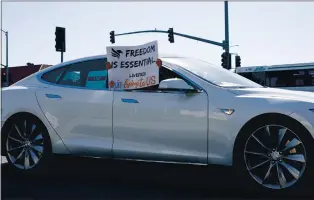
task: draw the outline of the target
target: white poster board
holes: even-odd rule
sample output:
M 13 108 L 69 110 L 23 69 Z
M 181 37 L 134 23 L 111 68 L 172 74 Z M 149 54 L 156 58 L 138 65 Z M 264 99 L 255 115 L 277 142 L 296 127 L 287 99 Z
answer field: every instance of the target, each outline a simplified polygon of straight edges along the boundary
M 111 65 L 112 68 L 108 70 L 108 74 L 109 86 L 112 90 L 113 87 L 116 90 L 126 90 L 130 89 L 143 88 L 159 84 L 159 68 L 156 63 L 158 56 L 158 44 L 156 40 L 151 42 L 137 46 L 115 46 L 107 47 L 107 60 Z

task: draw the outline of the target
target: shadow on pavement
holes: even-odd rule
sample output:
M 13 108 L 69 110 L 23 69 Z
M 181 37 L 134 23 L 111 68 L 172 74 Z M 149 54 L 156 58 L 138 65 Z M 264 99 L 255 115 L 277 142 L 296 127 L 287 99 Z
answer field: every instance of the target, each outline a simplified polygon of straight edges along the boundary
M 113 161 L 84 158 L 78 158 L 58 156 L 48 173 L 34 176 L 21 176 L 13 172 L 7 164 L 2 164 L 2 198 L 6 199 L 11 198 L 16 198 L 61 199 L 93 199 L 98 198 L 127 199 L 131 198 L 160 199 L 182 199 L 191 198 L 189 199 L 212 198 L 222 198 L 231 197 L 244 198 L 249 197 L 251 198 L 272 197 L 267 194 L 262 194 L 254 192 L 243 187 L 240 181 L 235 180 L 231 169 L 227 167 L 213 166 L 210 167 L 152 163 L 144 163 L 121 161 Z M 305 189 L 295 194 L 290 194 L 286 197 L 296 197 L 301 198 L 307 197 L 311 199 L 312 194 L 309 189 Z

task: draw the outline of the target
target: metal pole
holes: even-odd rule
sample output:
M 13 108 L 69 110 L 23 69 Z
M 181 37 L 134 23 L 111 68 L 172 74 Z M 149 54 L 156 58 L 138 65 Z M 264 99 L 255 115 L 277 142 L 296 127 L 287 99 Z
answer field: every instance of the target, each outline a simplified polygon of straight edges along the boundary
M 9 74 L 8 59 L 8 32 L 7 31 L 5 32 L 6 38 L 6 79 L 7 85 L 5 86 L 9 86 Z
M 224 2 L 225 16 L 225 44 L 226 42 L 225 52 L 228 53 L 229 51 L 229 29 L 228 14 L 228 1 L 226 1 Z
M 206 39 L 193 36 L 180 33 L 175 32 L 172 34 L 187 38 L 203 42 L 211 44 L 222 47 L 225 45 L 222 43 L 217 42 L 209 40 Z M 125 33 L 115 34 L 115 36 L 130 35 L 132 34 L 147 33 L 168 33 L 167 31 L 159 30 L 146 30 L 142 31 L 138 31 L 130 32 Z
M 224 2 L 225 16 L 225 46 L 226 44 L 225 49 L 226 54 L 227 52 L 227 64 L 228 68 L 232 68 L 232 59 L 231 55 L 229 58 L 229 47 L 230 49 L 229 40 L 229 27 L 228 10 L 228 1 L 226 1 Z
M 62 43 L 63 49 L 62 47 L 61 56 L 61 64 L 63 61 L 63 55 L 64 51 L 63 53 L 64 47 L 64 45 L 66 44 Z

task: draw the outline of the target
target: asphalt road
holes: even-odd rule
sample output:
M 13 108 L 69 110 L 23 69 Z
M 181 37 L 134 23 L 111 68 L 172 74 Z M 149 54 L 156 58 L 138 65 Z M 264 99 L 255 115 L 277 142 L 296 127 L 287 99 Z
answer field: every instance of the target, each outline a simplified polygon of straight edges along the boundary
M 94 159 L 65 157 L 57 157 L 54 164 L 48 174 L 33 176 L 21 176 L 13 172 L 3 160 L 1 170 L 2 188 L 2 199 L 143 199 L 218 199 L 222 198 L 239 199 L 247 198 L 252 199 L 274 199 L 273 194 L 260 193 L 249 190 L 242 185 L 240 180 L 236 180 L 231 169 L 227 167 L 212 166 L 212 167 L 165 164 L 129 162 L 123 161 L 111 161 Z M 314 195 L 309 184 L 309 188 L 303 188 L 294 193 L 283 196 L 284 199 L 288 198 L 303 199 L 313 199 Z

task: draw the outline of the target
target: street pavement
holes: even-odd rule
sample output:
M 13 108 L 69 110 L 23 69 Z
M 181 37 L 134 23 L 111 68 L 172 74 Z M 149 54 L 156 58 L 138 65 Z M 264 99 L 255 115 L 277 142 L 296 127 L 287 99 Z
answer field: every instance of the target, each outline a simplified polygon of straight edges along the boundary
M 59 156 L 54 159 L 54 163 L 48 173 L 34 176 L 22 176 L 15 173 L 9 168 L 5 160 L 2 160 L 1 170 L 2 188 L 2 198 L 5 199 L 143 199 L 218 199 L 222 198 L 237 199 L 247 198 L 252 199 L 274 199 L 273 194 L 259 193 L 250 189 L 246 188 L 241 184 L 241 180 L 237 181 L 234 176 L 232 170 L 228 167 L 213 166 L 209 167 L 201 166 L 192 166 L 168 164 L 130 162 L 124 161 L 113 161 L 85 158 L 78 158 Z M 303 188 L 294 193 L 287 194 L 282 198 L 305 199 L 314 199 L 314 194 L 309 185 L 307 188 Z

